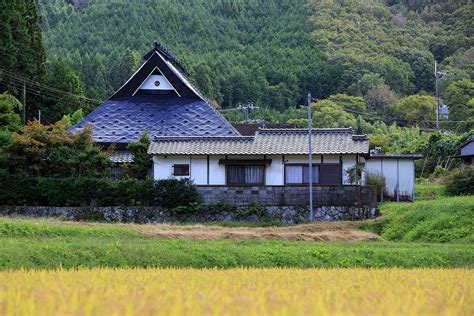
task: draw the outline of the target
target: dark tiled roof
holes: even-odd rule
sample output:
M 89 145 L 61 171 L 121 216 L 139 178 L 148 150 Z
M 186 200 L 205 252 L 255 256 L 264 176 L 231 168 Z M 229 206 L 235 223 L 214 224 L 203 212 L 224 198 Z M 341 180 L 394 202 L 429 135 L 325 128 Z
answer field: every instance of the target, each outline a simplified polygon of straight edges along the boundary
M 308 154 L 308 132 L 304 129 L 259 129 L 255 136 L 227 137 L 156 137 L 148 149 L 149 154 L 170 155 L 245 155 L 298 154 Z M 369 151 L 369 142 L 368 138 L 362 135 L 354 135 L 352 129 L 349 128 L 345 129 L 314 129 L 312 135 L 312 148 L 313 154 L 367 154 Z
M 146 131 L 151 137 L 162 136 L 222 136 L 226 135 L 239 136 L 238 132 L 210 105 L 206 102 L 198 99 L 183 98 L 175 96 L 136 96 L 106 101 L 80 122 L 71 128 L 73 132 L 82 130 L 86 124 L 93 124 L 93 138 L 96 143 L 129 143 L 139 138 Z
M 463 148 L 464 147 L 472 142 L 474 142 L 474 135 L 471 135 L 467 138 L 469 139 L 467 139 L 459 145 L 459 148 Z
M 268 123 L 263 122 L 259 123 L 246 123 L 232 124 L 237 131 L 242 135 L 247 136 L 254 136 L 258 129 L 263 128 L 273 129 L 288 128 L 297 128 L 296 124 L 286 123 L 279 124 L 277 123 Z
M 129 163 L 133 162 L 134 158 L 134 156 L 132 152 L 128 151 L 117 151 L 112 154 L 109 159 L 113 162 L 116 163 Z

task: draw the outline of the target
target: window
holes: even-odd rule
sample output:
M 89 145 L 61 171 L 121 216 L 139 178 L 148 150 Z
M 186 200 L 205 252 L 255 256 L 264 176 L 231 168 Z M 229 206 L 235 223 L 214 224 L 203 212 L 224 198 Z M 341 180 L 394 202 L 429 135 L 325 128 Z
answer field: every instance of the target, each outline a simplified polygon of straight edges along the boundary
M 227 184 L 240 185 L 264 185 L 264 179 L 265 165 L 227 165 L 226 176 L 227 180 Z
M 175 164 L 173 167 L 173 175 L 176 176 L 189 176 L 189 164 Z
M 309 165 L 285 165 L 285 184 L 305 184 L 309 183 Z M 312 183 L 319 183 L 319 165 L 312 165 Z

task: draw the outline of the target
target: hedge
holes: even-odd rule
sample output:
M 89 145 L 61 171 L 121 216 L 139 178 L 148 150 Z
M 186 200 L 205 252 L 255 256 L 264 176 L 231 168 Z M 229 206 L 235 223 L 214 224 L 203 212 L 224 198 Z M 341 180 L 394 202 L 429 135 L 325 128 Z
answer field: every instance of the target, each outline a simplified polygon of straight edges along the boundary
M 105 178 L 57 178 L 23 177 L 10 176 L 8 177 L 0 177 L 0 205 L 55 206 L 162 206 L 166 208 L 172 208 L 180 206 L 187 206 L 191 203 L 200 202 L 196 187 L 188 180 L 164 180 L 156 182 L 150 179 L 146 180 L 128 179 L 115 181 Z

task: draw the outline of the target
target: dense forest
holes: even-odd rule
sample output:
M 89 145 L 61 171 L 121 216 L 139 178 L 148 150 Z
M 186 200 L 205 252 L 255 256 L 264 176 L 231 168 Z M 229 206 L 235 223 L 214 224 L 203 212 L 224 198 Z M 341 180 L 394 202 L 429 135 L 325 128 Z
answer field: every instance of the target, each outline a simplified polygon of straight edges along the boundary
M 123 84 L 142 62 L 142 57 L 152 46 L 155 40 L 165 45 L 185 66 L 201 92 L 233 122 L 243 121 L 243 113 L 234 108 L 240 103 L 252 102 L 259 108 L 251 112 L 250 119 L 293 123 L 306 127 L 307 116 L 303 108 L 308 91 L 312 94 L 313 127 L 352 127 L 359 133 L 370 134 L 372 146 L 382 147 L 385 152 L 420 152 L 432 158 L 429 173 L 438 165 L 447 166 L 459 143 L 468 137 L 474 126 L 474 7 L 471 0 L 188 0 L 46 0 L 17 0 L 11 3 L 1 2 L 0 92 L 8 91 L 0 99 L 10 104 L 3 108 L 19 113 L 24 122 L 41 115 L 42 122 L 52 124 L 60 120 L 68 126 L 79 120 Z M 443 103 L 449 107 L 449 116 L 441 119 L 442 134 L 435 132 L 435 91 L 434 68 L 435 60 L 440 66 L 439 92 Z

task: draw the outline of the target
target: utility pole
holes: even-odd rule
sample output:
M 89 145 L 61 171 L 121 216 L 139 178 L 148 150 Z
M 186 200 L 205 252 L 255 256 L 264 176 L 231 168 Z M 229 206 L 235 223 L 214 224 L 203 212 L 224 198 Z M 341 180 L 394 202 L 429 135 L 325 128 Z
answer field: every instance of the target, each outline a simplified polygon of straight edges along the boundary
M 23 83 L 23 93 L 22 97 L 23 105 L 23 125 L 27 124 L 26 123 L 26 79 Z
M 237 107 L 237 109 L 243 110 L 244 112 L 244 117 L 245 123 L 247 123 L 249 119 L 249 113 L 251 110 L 258 109 L 258 107 L 255 107 L 253 103 L 250 102 L 246 104 L 239 103 Z
M 311 107 L 311 95 L 309 92 L 308 97 L 308 106 L 307 104 L 308 110 L 308 154 L 309 176 L 309 203 L 310 217 L 310 221 L 312 222 L 314 221 L 313 204 L 313 191 L 312 186 L 313 182 L 312 175 L 312 128 Z
M 448 74 L 445 72 L 438 71 L 438 65 L 436 61 L 435 62 L 435 83 L 436 103 L 436 128 L 439 132 L 440 128 L 440 114 L 442 109 L 443 111 L 443 116 L 447 116 L 448 114 L 448 110 L 446 106 L 442 104 L 442 102 L 441 98 L 439 94 L 439 88 L 438 79 L 442 78 L 442 79 L 446 80 L 446 77 L 444 77 Z

